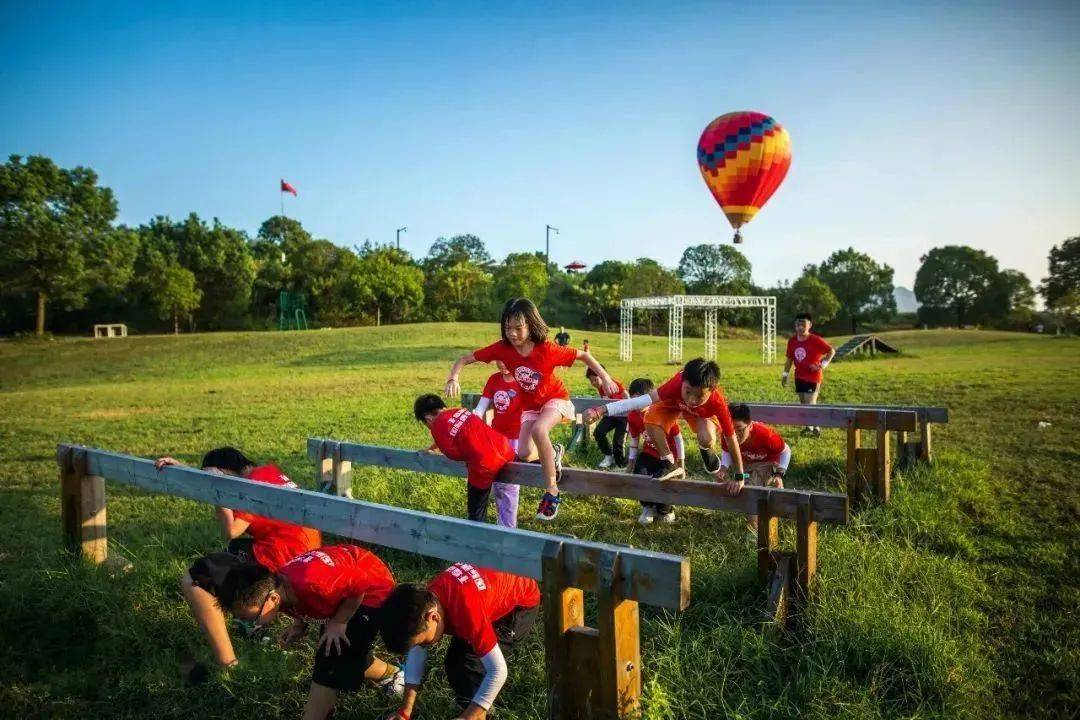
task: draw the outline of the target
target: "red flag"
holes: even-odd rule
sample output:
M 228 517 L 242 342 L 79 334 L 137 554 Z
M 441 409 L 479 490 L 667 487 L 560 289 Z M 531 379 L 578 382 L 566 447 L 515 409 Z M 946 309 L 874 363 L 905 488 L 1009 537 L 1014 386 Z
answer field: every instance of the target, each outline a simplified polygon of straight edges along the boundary
M 280 193 L 288 192 L 297 197 L 297 192 L 295 188 L 290 184 L 283 179 L 281 179 L 280 184 Z

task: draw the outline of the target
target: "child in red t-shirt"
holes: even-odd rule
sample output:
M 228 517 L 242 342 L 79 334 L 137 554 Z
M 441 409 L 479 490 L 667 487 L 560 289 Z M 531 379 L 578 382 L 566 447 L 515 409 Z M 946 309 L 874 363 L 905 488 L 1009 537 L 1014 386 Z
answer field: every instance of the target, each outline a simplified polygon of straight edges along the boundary
M 811 333 L 812 318 L 810 313 L 801 313 L 795 316 L 795 335 L 789 338 L 786 351 L 786 359 L 781 381 L 786 386 L 793 364 L 795 369 L 795 390 L 802 404 L 816 404 L 820 388 L 823 381 L 823 371 L 830 363 L 835 355 L 835 349 L 819 335 Z M 804 429 L 804 434 L 820 435 L 820 427 L 810 426 Z
M 645 427 L 644 415 L 635 409 L 627 417 L 630 440 L 628 455 L 629 463 L 627 471 L 632 474 L 651 476 L 660 468 L 660 454 Z M 649 525 L 658 519 L 664 523 L 672 523 L 675 519 L 674 507 L 668 504 L 641 501 L 642 511 L 637 521 L 643 525 Z M 685 467 L 685 449 L 680 427 L 676 418 L 664 431 L 668 447 L 673 450 L 676 464 L 680 467 Z M 637 378 L 630 384 L 630 397 L 639 397 L 645 395 L 656 389 L 652 381 L 645 378 Z
M 286 563 L 274 574 L 258 564 L 248 563 L 233 568 L 226 577 L 220 597 L 221 606 L 236 616 L 260 626 L 270 625 L 282 614 L 292 617 L 294 622 L 281 635 L 281 645 L 289 645 L 305 635 L 308 621 L 322 625 L 320 639 L 316 648 L 309 697 L 303 713 L 304 720 L 325 719 L 331 712 L 340 692 L 358 690 L 366 681 L 379 687 L 387 694 L 401 696 L 405 678 L 400 669 L 375 657 L 372 651 L 378 632 L 376 614 L 395 586 L 392 572 L 376 555 L 355 545 L 336 545 L 312 550 Z
M 744 466 L 750 477 L 748 484 L 762 486 L 783 488 L 783 479 L 791 461 L 791 450 L 779 433 L 769 425 L 752 420 L 749 406 L 742 404 L 732 404 L 730 410 L 735 430 L 735 436 L 744 462 Z M 731 464 L 731 456 L 726 438 L 722 440 L 721 475 L 726 473 Z
M 540 590 L 535 580 L 458 562 L 437 576 L 425 588 L 410 584 L 398 585 L 385 602 L 380 615 L 380 631 L 385 645 L 391 652 L 407 655 L 405 666 L 405 687 L 402 707 L 393 715 L 399 720 L 410 719 L 424 674 L 429 650 L 447 634 L 452 638 L 444 663 L 448 681 L 459 709 L 458 718 L 485 718 L 507 678 L 506 657 L 534 625 L 540 602 Z
M 593 435 L 603 456 L 597 468 L 606 469 L 614 466 L 621 468 L 627 464 L 624 449 L 627 426 L 627 419 L 623 417 L 604 417 L 595 427 Z M 616 392 L 610 394 L 604 390 L 600 377 L 590 368 L 586 372 L 586 379 L 603 399 L 610 400 L 626 399 L 630 397 L 620 382 L 614 381 Z M 612 433 L 612 439 L 610 443 L 607 436 Z
M 592 408 L 585 412 L 585 422 L 592 422 L 604 416 L 626 414 L 633 410 L 643 411 L 646 431 L 660 453 L 660 465 L 652 477 L 658 480 L 667 480 L 684 476 L 685 470 L 678 466 L 665 435 L 667 428 L 681 417 L 695 432 L 706 471 L 715 475 L 720 469 L 719 457 L 713 449 L 719 428 L 720 432 L 735 448 L 733 459 L 738 471 L 732 480 L 724 482 L 724 491 L 733 496 L 739 494 L 747 477 L 743 471 L 742 459 L 734 439 L 734 429 L 723 392 L 719 385 L 719 368 L 715 362 L 697 358 L 687 363 L 683 370 L 659 387 L 641 396 Z
M 505 437 L 516 451 L 520 431 L 521 417 L 523 410 L 524 396 L 516 381 L 502 362 L 496 362 L 500 372 L 492 374 L 487 381 L 474 411 L 476 415 L 487 421 L 487 415 L 490 408 L 492 415 L 490 426 Z M 495 481 L 492 485 L 492 494 L 495 501 L 497 524 L 509 527 L 517 527 L 517 515 L 519 502 L 520 486 L 513 483 L 503 483 Z
M 467 518 L 481 523 L 486 521 L 492 486 L 495 478 L 505 465 L 515 459 L 514 451 L 508 439 L 484 423 L 481 417 L 465 408 L 448 408 L 438 395 L 426 394 L 418 397 L 414 403 L 414 415 L 418 421 L 426 425 L 431 433 L 435 447 L 448 458 L 465 463 L 467 471 Z
M 445 395 L 452 398 L 460 395 L 459 375 L 462 368 L 471 363 L 502 361 L 518 383 L 526 398 L 516 452 L 519 459 L 527 461 L 535 451 L 539 457 L 547 483 L 547 489 L 539 505 L 536 518 L 544 521 L 553 520 L 558 513 L 559 494 L 558 481 L 564 448 L 560 445 L 553 445 L 549 436 L 551 429 L 559 423 L 574 419 L 576 413 L 565 386 L 555 373 L 557 367 L 569 367 L 580 360 L 599 375 L 606 391 L 615 392 L 614 383 L 600 364 L 587 353 L 560 346 L 547 339 L 548 327 L 532 302 L 525 298 L 514 298 L 504 305 L 501 320 L 502 340 L 463 356 L 453 364 L 445 388 Z
M 230 568 L 242 562 L 253 561 L 275 572 L 282 564 L 303 553 L 321 545 L 321 533 L 317 530 L 288 523 L 247 512 L 218 507 L 216 511 L 228 547 L 225 551 L 206 555 L 195 562 L 181 580 L 181 590 L 194 616 L 207 637 L 216 661 L 224 667 L 235 665 L 237 660 L 224 617 L 215 600 L 223 580 Z M 269 464 L 259 466 L 234 447 L 221 447 L 205 453 L 200 466 L 203 470 L 291 488 L 297 487 L 277 466 Z M 181 462 L 169 457 L 161 457 L 154 462 L 158 471 L 170 466 L 184 466 Z M 193 681 L 206 670 L 201 664 L 196 664 L 190 676 Z

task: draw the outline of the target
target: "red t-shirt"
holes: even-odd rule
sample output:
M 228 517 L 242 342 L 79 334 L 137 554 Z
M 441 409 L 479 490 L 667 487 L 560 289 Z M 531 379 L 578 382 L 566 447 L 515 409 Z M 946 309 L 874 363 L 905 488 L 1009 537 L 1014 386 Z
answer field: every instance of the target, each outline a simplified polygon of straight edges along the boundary
M 786 444 L 782 437 L 769 425 L 759 422 L 751 422 L 747 439 L 739 444 L 741 454 L 744 464 L 764 462 L 777 462 Z M 730 452 L 726 438 L 721 438 L 721 444 L 724 451 Z
M 247 521 L 249 525 L 246 532 L 253 538 L 253 553 L 257 561 L 272 572 L 276 572 L 281 566 L 304 552 L 318 547 L 322 544 L 321 533 L 317 530 L 265 517 L 241 510 L 234 510 L 233 514 L 236 519 Z M 268 484 L 293 488 L 298 488 L 278 467 L 272 464 L 255 467 L 246 479 Z
M 288 611 L 291 616 L 315 620 L 326 620 L 333 616 L 342 601 L 348 598 L 363 596 L 362 607 L 379 608 L 394 588 L 395 583 L 392 573 L 382 560 L 369 551 L 354 545 L 336 545 L 310 551 L 294 559 L 280 568 L 279 574 L 287 579 L 295 595 L 296 602 Z
M 513 346 L 501 340 L 473 353 L 474 358 L 481 362 L 493 362 L 501 360 L 511 373 L 526 396 L 526 410 L 539 409 L 550 399 L 569 399 L 569 395 L 561 380 L 555 374 L 555 367 L 570 367 L 576 361 L 577 349 L 561 346 L 549 341 L 536 344 L 528 356 L 521 356 Z
M 628 415 L 628 431 L 632 438 L 638 440 L 640 449 L 643 454 L 648 454 L 654 457 L 660 457 L 659 452 L 648 433 L 646 432 L 643 414 L 639 411 L 631 411 Z M 676 417 L 666 430 L 666 435 L 669 451 L 674 453 L 676 438 L 681 437 L 681 430 Z
M 445 633 L 467 642 L 478 656 L 483 657 L 498 644 L 493 624 L 517 608 L 531 608 L 539 605 L 541 598 L 539 587 L 533 579 L 457 562 L 441 573 L 429 583 L 428 588 L 438 599 L 443 609 Z
M 521 389 L 513 379 L 507 381 L 500 371 L 490 376 L 486 383 L 482 393 L 482 397 L 489 398 L 494 412 L 494 416 L 491 427 L 509 439 L 518 439 L 520 433 L 521 415 L 524 408 L 524 397 Z
M 805 341 L 801 341 L 795 336 L 790 337 L 787 344 L 786 357 L 794 363 L 795 377 L 798 380 L 817 384 L 822 382 L 823 374 L 820 369 L 813 371 L 808 368 L 810 364 L 820 364 L 821 360 L 833 349 L 823 338 L 816 334 L 810 333 Z
M 679 408 L 685 417 L 686 415 L 702 418 L 716 418 L 720 424 L 722 435 L 729 435 L 734 434 L 734 428 L 726 399 L 722 390 L 719 386 L 712 390 L 707 401 L 698 406 L 691 408 L 683 401 L 682 394 L 683 372 L 682 370 L 668 381 L 658 388 L 657 392 L 661 402 L 672 408 Z
M 484 423 L 480 417 L 465 408 L 450 408 L 440 412 L 430 427 L 431 436 L 439 450 L 449 459 L 466 462 L 469 484 L 481 490 L 489 488 L 500 470 L 516 456 L 507 438 Z

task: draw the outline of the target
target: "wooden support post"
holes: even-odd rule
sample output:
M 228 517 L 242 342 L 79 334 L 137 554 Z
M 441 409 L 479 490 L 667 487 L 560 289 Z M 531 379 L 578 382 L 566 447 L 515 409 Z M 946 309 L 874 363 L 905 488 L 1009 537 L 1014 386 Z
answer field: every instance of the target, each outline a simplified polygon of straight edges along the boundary
M 791 552 L 774 553 L 773 562 L 775 569 L 769 580 L 769 592 L 766 610 L 767 621 L 775 628 L 786 629 L 788 622 L 791 602 L 793 571 L 795 564 L 795 557 Z
M 62 448 L 58 454 L 60 468 L 62 525 L 65 545 L 69 551 L 80 554 L 92 563 L 99 564 L 107 560 L 107 530 L 104 479 L 98 476 L 88 475 L 86 471 L 86 457 L 84 451 L 76 448 Z
M 561 542 L 550 541 L 545 548 L 542 563 L 542 584 L 545 643 L 545 653 L 548 681 L 548 704 L 550 720 L 577 720 L 587 703 L 579 703 L 575 689 L 575 668 L 572 662 L 573 639 L 571 631 L 584 627 L 584 600 L 582 590 L 567 586 L 563 569 L 563 546 Z M 594 677 L 596 672 L 590 672 L 587 677 Z
M 889 434 L 886 428 L 886 418 L 885 413 L 881 413 L 878 418 L 878 423 L 876 433 L 876 459 L 874 477 L 874 492 L 879 502 L 885 503 L 889 501 L 891 493 L 891 459 L 889 443 Z
M 757 544 L 758 578 L 760 583 L 767 584 L 775 569 L 774 553 L 778 546 L 778 518 L 772 515 L 768 495 L 758 499 L 757 508 Z
M 618 589 L 621 585 L 618 551 L 605 551 L 601 556 L 598 581 L 598 620 L 597 625 L 599 644 L 599 697 L 593 708 L 595 716 L 617 720 L 636 717 L 640 709 L 641 681 L 641 664 L 638 602 L 621 597 Z
M 903 469 L 909 465 L 906 455 L 907 449 L 907 432 L 899 430 L 895 432 L 894 440 L 896 457 L 895 464 L 896 469 Z
M 846 463 L 847 493 L 851 502 L 858 502 L 865 482 L 860 461 L 860 452 L 861 430 L 855 426 L 855 419 L 848 419 L 847 434 Z
M 315 487 L 322 492 L 332 493 L 334 489 L 334 456 L 340 454 L 339 444 L 331 441 L 325 441 L 320 444 L 315 471 Z
M 920 424 L 920 438 L 919 459 L 928 463 L 932 461 L 931 434 L 931 424 L 924 419 Z
M 799 506 L 797 511 L 795 597 L 798 602 L 804 602 L 812 596 L 817 567 L 817 529 L 818 523 L 814 520 L 811 506 L 807 503 Z
M 343 497 L 352 498 L 352 462 L 347 460 L 342 460 L 340 444 L 335 443 L 333 447 L 331 468 L 332 476 L 332 486 L 333 494 Z

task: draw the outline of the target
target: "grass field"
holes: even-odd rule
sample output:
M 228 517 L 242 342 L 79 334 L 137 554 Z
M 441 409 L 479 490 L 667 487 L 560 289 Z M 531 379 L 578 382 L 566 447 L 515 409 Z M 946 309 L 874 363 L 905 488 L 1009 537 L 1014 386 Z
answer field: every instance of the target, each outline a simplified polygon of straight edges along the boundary
M 692 605 L 677 615 L 642 607 L 647 718 L 1076 718 L 1080 696 L 1080 495 L 1074 475 L 1080 455 L 1080 380 L 1075 369 L 1080 340 L 1003 333 L 933 331 L 889 334 L 904 353 L 896 358 L 837 363 L 829 372 L 822 401 L 940 404 L 952 409 L 952 423 L 935 432 L 936 464 L 898 476 L 890 505 L 857 511 L 846 528 L 823 528 L 820 543 L 820 594 L 798 635 L 779 643 L 761 630 L 764 593 L 754 580 L 754 556 L 740 517 L 681 509 L 675 526 L 641 529 L 633 502 L 571 498 L 563 507 L 555 531 L 685 554 L 692 564 Z M 209 507 L 109 486 L 110 544 L 135 564 L 123 575 L 71 562 L 61 551 L 55 444 L 75 442 L 148 457 L 166 453 L 194 462 L 211 446 L 235 444 L 257 459 L 275 461 L 305 487 L 314 481 L 303 440 L 311 434 L 415 448 L 428 443 L 425 430 L 411 419 L 411 401 L 419 392 L 439 389 L 455 356 L 492 340 L 494 325 L 450 324 L 317 331 L 0 343 L 0 715 L 11 717 L 295 718 L 305 697 L 311 648 L 286 652 L 251 640 L 237 643 L 242 665 L 196 689 L 182 686 L 179 658 L 208 656 L 178 592 L 177 579 L 193 558 L 222 545 Z M 452 515 L 464 513 L 464 492 L 457 481 L 394 471 L 356 470 L 356 497 Z M 723 384 L 732 399 L 786 400 L 777 368 L 760 366 L 754 340 L 721 341 Z M 842 491 L 842 437 L 837 430 L 809 440 L 785 428 L 795 456 L 788 486 Z M 499 701 L 499 718 L 540 718 L 543 714 L 543 658 L 539 631 L 511 662 L 511 678 Z M 625 383 L 637 375 L 666 379 L 665 339 L 638 337 L 634 366 L 616 361 L 618 336 L 590 333 L 595 354 Z M 422 697 L 419 718 L 453 717 L 442 674 L 433 673 Z M 389 707 L 375 692 L 360 692 L 340 705 L 338 718 L 374 718 Z M 385 552 L 399 579 L 421 580 L 441 568 L 435 561 Z M 475 365 L 462 376 L 462 387 L 478 390 L 489 370 Z M 522 527 L 533 527 L 534 493 L 525 493 Z M 572 392 L 586 393 L 583 372 L 564 373 Z M 687 340 L 687 358 L 701 351 L 701 340 Z

